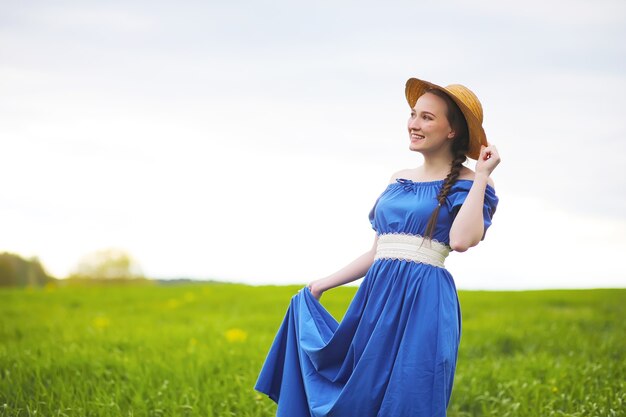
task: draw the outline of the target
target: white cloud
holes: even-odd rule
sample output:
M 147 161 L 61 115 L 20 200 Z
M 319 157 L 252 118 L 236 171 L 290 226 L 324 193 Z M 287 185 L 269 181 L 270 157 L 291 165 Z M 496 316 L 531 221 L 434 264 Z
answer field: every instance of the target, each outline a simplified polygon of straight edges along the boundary
M 101 34 L 115 32 L 130 35 L 137 32 L 143 32 L 154 29 L 156 22 L 145 13 L 137 12 L 132 12 L 132 8 L 118 7 L 109 4 L 105 5 L 96 3 L 89 4 L 55 5 L 45 2 L 36 7 L 28 6 L 18 6 L 13 18 L 27 24 L 31 24 L 57 32 L 62 29 L 65 33 L 79 31 L 83 37 L 87 33 L 97 33 Z M 20 11 L 19 7 L 23 7 Z
M 557 24 L 578 27 L 584 27 L 592 25 L 621 24 L 626 17 L 626 6 L 622 0 L 604 0 L 593 2 L 582 0 L 528 0 L 524 2 L 507 2 L 492 0 L 457 1 L 453 2 L 455 6 L 461 8 L 464 13 L 479 14 L 483 17 L 499 17 L 504 16 L 533 21 L 534 23 Z

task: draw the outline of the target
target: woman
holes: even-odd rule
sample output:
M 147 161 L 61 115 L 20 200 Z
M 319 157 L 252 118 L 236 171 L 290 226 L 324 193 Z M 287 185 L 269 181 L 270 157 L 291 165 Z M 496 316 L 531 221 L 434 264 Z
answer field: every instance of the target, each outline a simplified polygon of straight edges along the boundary
M 349 417 L 423 417 L 445 416 L 452 389 L 461 332 L 461 311 L 453 278 L 443 265 L 450 251 L 462 252 L 478 244 L 484 237 L 499 202 L 490 175 L 501 160 L 495 146 L 488 144 L 482 125 L 482 107 L 477 97 L 463 85 L 451 85 L 444 88 L 412 77 L 406 82 L 405 94 L 412 111 L 408 121 L 409 149 L 423 154 L 423 166 L 395 172 L 368 215 L 376 234 L 372 248 L 336 273 L 310 283 L 294 295 L 261 370 L 255 389 L 266 394 L 278 404 L 277 416 Z M 319 299 L 324 291 L 365 276 L 340 324 L 320 303 Z M 467 157 L 478 160 L 474 171 L 464 166 Z

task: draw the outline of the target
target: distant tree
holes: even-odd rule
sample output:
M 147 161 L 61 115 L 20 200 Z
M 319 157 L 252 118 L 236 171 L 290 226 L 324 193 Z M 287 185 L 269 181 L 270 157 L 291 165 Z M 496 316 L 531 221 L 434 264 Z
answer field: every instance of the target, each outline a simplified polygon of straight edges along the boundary
M 74 270 L 68 278 L 73 279 L 125 280 L 145 278 L 138 263 L 134 260 L 130 254 L 123 250 L 114 248 L 109 248 L 90 253 L 82 257 Z
M 50 282 L 54 282 L 56 280 L 47 273 L 37 257 L 32 257 L 28 259 L 23 258 L 19 255 L 6 252 L 0 253 L 0 286 L 43 286 Z

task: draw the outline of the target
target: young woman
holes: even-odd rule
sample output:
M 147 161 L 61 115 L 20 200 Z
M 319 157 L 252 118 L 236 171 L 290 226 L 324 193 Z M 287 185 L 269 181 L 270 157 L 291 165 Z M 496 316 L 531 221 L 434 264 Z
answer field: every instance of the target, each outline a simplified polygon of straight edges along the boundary
M 292 417 L 424 417 L 445 416 L 452 389 L 461 332 L 461 311 L 453 278 L 443 265 L 450 251 L 462 252 L 482 241 L 499 202 L 490 175 L 501 160 L 495 146 L 488 144 L 482 125 L 482 107 L 477 97 L 466 87 L 459 85 L 440 86 L 411 77 L 406 83 L 405 94 L 412 111 L 408 121 L 409 149 L 423 154 L 423 165 L 395 172 L 368 215 L 376 234 L 372 248 L 342 269 L 324 278 L 311 282 L 294 295 L 268 354 L 255 386 L 278 404 L 277 416 Z M 340 324 L 320 303 L 319 299 L 324 291 L 364 277 Z M 474 172 L 463 165 L 468 157 L 477 160 Z

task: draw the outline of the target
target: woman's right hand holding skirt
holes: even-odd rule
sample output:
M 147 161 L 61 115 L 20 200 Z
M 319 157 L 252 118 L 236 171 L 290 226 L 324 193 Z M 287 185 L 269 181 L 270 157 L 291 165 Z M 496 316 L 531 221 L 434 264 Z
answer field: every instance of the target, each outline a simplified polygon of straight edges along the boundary
M 320 298 L 325 290 L 322 283 L 321 284 L 322 279 L 318 279 L 320 280 L 315 280 L 308 284 L 307 286 L 314 297 L 315 298 L 319 301 Z

